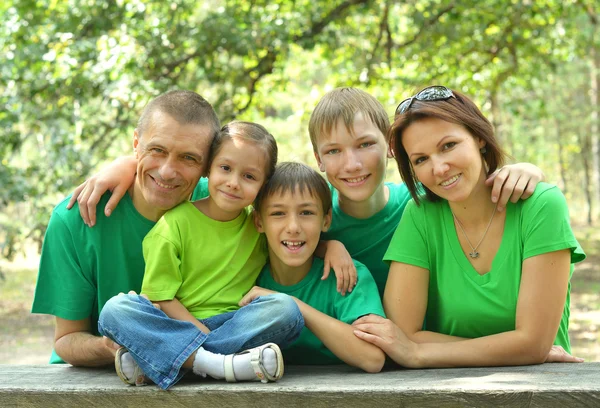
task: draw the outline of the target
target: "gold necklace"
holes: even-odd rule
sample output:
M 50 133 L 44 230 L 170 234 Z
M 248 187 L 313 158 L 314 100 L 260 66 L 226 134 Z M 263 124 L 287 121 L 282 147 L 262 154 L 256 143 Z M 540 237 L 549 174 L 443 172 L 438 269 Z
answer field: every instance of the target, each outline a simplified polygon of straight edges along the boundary
M 456 221 L 460 229 L 464 235 L 472 251 L 469 254 L 470 257 L 474 259 L 479 257 L 480 253 L 476 250 L 480 245 L 488 232 L 496 212 L 498 203 L 496 205 L 483 235 L 479 241 L 476 246 L 473 246 L 469 238 L 464 229 L 462 224 L 455 215 L 451 208 L 451 212 L 455 221 Z

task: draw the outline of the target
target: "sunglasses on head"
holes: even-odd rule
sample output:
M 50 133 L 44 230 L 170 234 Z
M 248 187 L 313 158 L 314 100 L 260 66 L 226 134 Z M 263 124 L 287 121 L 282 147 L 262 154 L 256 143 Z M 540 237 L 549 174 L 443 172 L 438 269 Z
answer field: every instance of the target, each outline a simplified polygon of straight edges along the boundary
M 412 104 L 415 99 L 419 101 L 435 101 L 446 100 L 454 96 L 452 92 L 448 87 L 436 85 L 427 87 L 415 94 L 415 95 L 404 100 L 397 106 L 395 113 L 396 116 L 403 113 L 407 112 L 410 108 Z

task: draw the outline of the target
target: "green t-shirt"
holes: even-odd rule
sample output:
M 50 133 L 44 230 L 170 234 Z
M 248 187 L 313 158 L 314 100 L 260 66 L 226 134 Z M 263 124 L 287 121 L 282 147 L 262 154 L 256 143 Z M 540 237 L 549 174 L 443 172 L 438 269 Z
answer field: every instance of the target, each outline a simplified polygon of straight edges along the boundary
M 32 313 L 50 314 L 66 320 L 79 320 L 90 317 L 92 333 L 98 335 L 97 326 L 98 317 L 106 301 L 120 292 L 140 291 L 144 270 L 142 251 L 142 240 L 155 223 L 140 215 L 133 205 L 130 195 L 126 194 L 108 219 L 101 210 L 97 212 L 97 224 L 91 229 L 81 219 L 77 203 L 71 210 L 65 210 L 70 196 L 56 206 L 50 219 L 43 243 Z M 110 196 L 110 192 L 101 198 L 98 208 L 104 208 Z M 53 351 L 50 363 L 64 363 Z
M 196 201 L 209 196 L 208 183 L 208 178 L 200 178 L 200 179 L 195 188 L 192 195 L 191 201 Z
M 564 249 L 571 249 L 571 263 L 581 262 L 586 256 L 571 231 L 566 201 L 559 188 L 540 182 L 531 198 L 507 205 L 505 226 L 502 240 L 489 272 L 483 275 L 478 274 L 467 259 L 460 245 L 450 208 L 446 200 L 434 203 L 423 199 L 418 207 L 411 201 L 408 205 L 384 259 L 413 265 L 429 270 L 430 277 L 425 325 L 425 330 L 466 338 L 475 338 L 514 330 L 523 261 L 534 256 Z M 569 297 L 568 293 L 559 329 L 554 344 L 560 345 L 570 353 L 570 344 L 568 335 Z
M 353 291 L 343 296 L 337 292 L 337 281 L 333 270 L 325 281 L 321 280 L 324 266 L 324 260 L 314 256 L 312 266 L 306 277 L 300 282 L 291 286 L 279 285 L 272 277 L 269 264 L 265 265 L 257 281 L 258 286 L 293 296 L 322 312 L 347 324 L 351 324 L 361 316 L 369 314 L 385 316 L 380 298 L 379 298 L 376 285 L 368 269 L 362 264 L 355 261 L 359 281 Z M 325 346 L 308 328 L 304 327 L 298 339 L 283 352 L 285 361 L 290 364 L 314 365 L 323 364 L 340 364 L 344 363 L 329 350 Z
M 404 183 L 400 184 L 386 183 L 390 193 L 388 202 L 384 208 L 370 218 L 360 219 L 352 217 L 344 213 L 338 204 L 338 191 L 331 186 L 333 203 L 331 228 L 321 236 L 323 240 L 337 240 L 343 243 L 351 256 L 366 266 L 373 276 L 377 285 L 380 296 L 383 297 L 389 269 L 389 265 L 383 262 L 383 257 L 401 218 L 407 203 L 410 199 L 410 194 Z
M 206 216 L 191 203 L 186 201 L 165 213 L 144 239 L 143 246 L 146 269 L 141 291 L 154 301 L 169 300 L 177 298 L 190 313 L 199 319 L 205 318 L 239 309 L 238 302 L 253 286 L 267 258 L 267 250 L 264 235 L 258 233 L 254 225 L 251 207 L 246 208 L 236 219 L 226 222 L 216 221 Z

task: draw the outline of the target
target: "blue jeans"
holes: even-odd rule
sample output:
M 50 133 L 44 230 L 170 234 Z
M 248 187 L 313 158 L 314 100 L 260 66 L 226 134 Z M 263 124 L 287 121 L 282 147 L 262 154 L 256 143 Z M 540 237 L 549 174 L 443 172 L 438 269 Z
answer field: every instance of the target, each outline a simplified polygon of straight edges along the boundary
M 144 373 L 162 389 L 167 389 L 179 381 L 184 374 L 181 369 L 184 362 L 201 346 L 207 351 L 223 354 L 231 354 L 272 342 L 284 347 L 292 343 L 299 335 L 304 325 L 304 320 L 297 305 L 290 296 L 283 294 L 275 294 L 257 298 L 248 305 L 235 311 L 198 320 L 210 330 L 209 334 L 202 333 L 193 323 L 170 318 L 162 311 L 154 307 L 150 301 L 138 295 L 121 295 L 113 297 L 105 304 L 99 317 L 98 328 L 100 333 L 126 348 Z

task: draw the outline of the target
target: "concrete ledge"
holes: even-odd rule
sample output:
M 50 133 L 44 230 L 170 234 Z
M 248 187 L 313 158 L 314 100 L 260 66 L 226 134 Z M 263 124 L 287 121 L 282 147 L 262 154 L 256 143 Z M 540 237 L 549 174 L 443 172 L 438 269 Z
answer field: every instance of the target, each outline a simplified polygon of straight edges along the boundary
M 434 407 L 439 408 L 463 406 L 468 407 L 494 406 L 531 407 L 600 407 L 600 363 L 548 364 L 535 366 L 467 369 L 389 370 L 374 375 L 366 374 L 347 366 L 311 367 L 287 367 L 283 380 L 274 384 L 246 383 L 229 384 L 220 381 L 188 377 L 169 391 L 162 391 L 155 386 L 131 387 L 124 385 L 111 369 L 86 369 L 67 366 L 34 366 L 0 365 L 0 407 L 133 407 L 137 408 L 172 407 L 303 407 Z

